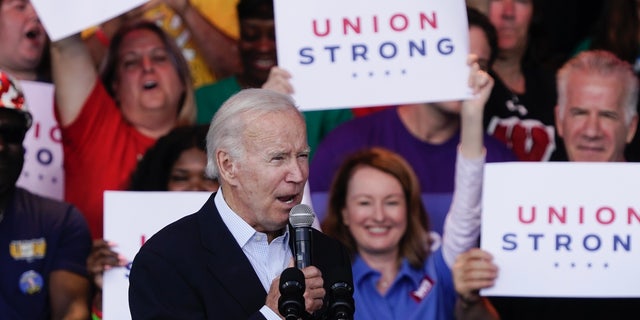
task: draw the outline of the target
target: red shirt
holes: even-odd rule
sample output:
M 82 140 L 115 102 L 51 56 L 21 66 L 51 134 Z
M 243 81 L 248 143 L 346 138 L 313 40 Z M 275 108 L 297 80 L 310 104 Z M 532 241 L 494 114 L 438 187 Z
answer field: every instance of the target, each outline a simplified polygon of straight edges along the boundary
M 101 81 L 97 80 L 93 90 L 85 102 L 77 119 L 66 127 L 61 128 L 64 156 L 65 182 L 65 200 L 77 206 L 86 218 L 92 235 L 94 239 L 103 237 L 103 191 L 108 190 L 123 190 L 127 188 L 131 172 L 135 169 L 138 161 L 149 147 L 155 143 L 155 139 L 143 135 L 127 122 L 123 117 L 113 98 L 108 94 Z

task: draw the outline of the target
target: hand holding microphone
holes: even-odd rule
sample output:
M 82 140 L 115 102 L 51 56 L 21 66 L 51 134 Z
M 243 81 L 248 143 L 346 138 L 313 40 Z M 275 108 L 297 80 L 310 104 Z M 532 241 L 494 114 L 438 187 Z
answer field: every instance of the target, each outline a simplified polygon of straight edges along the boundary
M 311 313 L 322 308 L 325 294 L 324 283 L 321 271 L 316 267 L 312 265 L 313 261 L 312 246 L 313 236 L 312 225 L 315 218 L 315 215 L 310 207 L 304 204 L 300 204 L 293 207 L 290 212 L 289 221 L 294 229 L 293 235 L 294 249 L 293 253 L 296 267 L 303 272 L 305 279 L 306 289 L 304 294 L 306 310 Z
M 310 266 L 301 270 L 293 266 L 293 260 L 291 266 L 283 271 L 280 277 L 279 287 L 280 295 L 277 309 L 285 319 L 297 319 L 296 316 L 305 319 L 313 319 L 312 313 L 322 308 L 325 295 L 324 282 L 321 271 L 316 266 Z

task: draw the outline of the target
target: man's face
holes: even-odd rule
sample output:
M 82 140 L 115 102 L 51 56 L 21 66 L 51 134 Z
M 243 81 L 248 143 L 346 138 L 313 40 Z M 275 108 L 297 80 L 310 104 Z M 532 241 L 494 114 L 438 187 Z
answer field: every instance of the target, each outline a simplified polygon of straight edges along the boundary
M 241 20 L 240 25 L 241 36 L 239 43 L 239 48 L 245 75 L 250 81 L 260 85 L 266 82 L 271 68 L 277 65 L 277 58 L 275 32 L 275 25 L 273 19 L 264 19 L 249 18 Z
M 560 108 L 556 106 L 556 125 L 559 136 L 564 139 L 565 147 L 570 161 L 624 161 L 624 150 L 626 145 L 634 137 L 637 120 L 637 115 L 628 126 L 625 121 L 625 115 L 622 96 L 624 83 L 613 77 L 606 77 L 591 75 L 581 72 L 573 74 L 569 80 L 567 95 L 567 103 L 562 114 Z
M 0 6 L 0 50 L 0 65 L 12 70 L 19 70 L 23 71 L 34 70 L 39 65 L 46 43 L 46 34 L 29 0 L 2 0 Z
M 0 195 L 13 187 L 21 172 L 24 161 L 24 149 L 22 144 L 26 131 L 24 117 L 16 111 L 0 108 Z
M 306 181 L 308 177 L 308 162 L 309 148 L 307 142 L 305 124 L 303 120 L 295 110 L 283 112 L 272 112 L 257 119 L 251 119 L 243 137 L 244 155 L 237 159 L 233 159 L 233 176 L 228 182 L 232 194 L 227 195 L 225 190 L 225 197 L 231 208 L 256 230 L 262 232 L 270 232 L 282 229 L 287 224 L 290 209 L 301 202 Z

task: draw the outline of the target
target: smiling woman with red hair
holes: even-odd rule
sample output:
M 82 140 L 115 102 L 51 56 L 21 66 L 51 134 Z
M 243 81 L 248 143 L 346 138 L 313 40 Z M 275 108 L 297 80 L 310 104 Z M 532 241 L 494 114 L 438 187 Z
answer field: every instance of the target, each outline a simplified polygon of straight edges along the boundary
M 492 79 L 473 61 L 469 80 L 470 86 L 477 95 L 472 99 L 463 102 L 461 113 L 461 137 L 456 162 L 455 190 L 451 207 L 446 217 L 442 244 L 439 248 L 429 233 L 428 216 L 421 199 L 418 178 L 411 165 L 399 154 L 384 148 L 376 147 L 362 149 L 347 156 L 335 174 L 329 194 L 327 218 L 322 222 L 322 231 L 342 242 L 352 254 L 354 286 L 354 298 L 356 305 L 354 319 L 453 319 L 456 295 L 466 298 L 471 296 L 470 290 L 455 290 L 459 288 L 469 288 L 454 283 L 451 269 L 457 256 L 475 245 L 480 231 L 480 200 L 485 154 L 482 131 L 482 112 L 493 83 Z M 459 319 L 468 319 L 473 308 L 462 308 Z

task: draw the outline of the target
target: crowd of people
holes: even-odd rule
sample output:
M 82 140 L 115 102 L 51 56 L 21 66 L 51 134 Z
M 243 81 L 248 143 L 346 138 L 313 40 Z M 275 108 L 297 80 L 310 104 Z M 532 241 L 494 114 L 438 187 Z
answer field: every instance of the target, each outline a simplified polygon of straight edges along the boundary
M 61 40 L 50 41 L 30 0 L 0 0 L 0 242 L 5 269 L 0 287 L 0 319 L 101 319 L 103 276 L 108 269 L 130 266 L 129 308 L 133 319 L 281 319 L 290 311 L 281 308 L 286 286 L 296 285 L 302 300 L 291 302 L 302 319 L 336 319 L 341 312 L 354 319 L 608 319 L 630 314 L 640 299 L 481 297 L 480 290 L 493 286 L 501 274 L 490 252 L 479 249 L 484 164 L 489 162 L 548 161 L 627 162 L 640 160 L 638 129 L 640 3 L 635 0 L 584 2 L 600 17 L 568 39 L 574 46 L 560 51 L 550 35 L 549 4 L 541 0 L 467 0 L 469 43 L 469 87 L 474 96 L 466 100 L 414 103 L 359 110 L 358 106 L 316 111 L 300 111 L 290 96 L 295 92 L 289 71 L 278 66 L 273 0 L 153 0 L 122 15 Z M 147 240 L 135 257 L 123 257 L 103 234 L 104 196 L 106 190 L 157 191 L 206 191 L 212 194 L 200 210 L 170 224 Z M 36 81 L 53 84 L 55 117 L 60 128 L 64 159 L 64 199 L 48 199 L 16 185 L 24 164 L 24 139 L 34 120 L 19 82 Z M 311 265 L 299 268 L 300 278 L 288 279 L 296 260 L 295 229 L 289 222 L 289 212 L 299 203 L 309 203 L 315 213 Z

